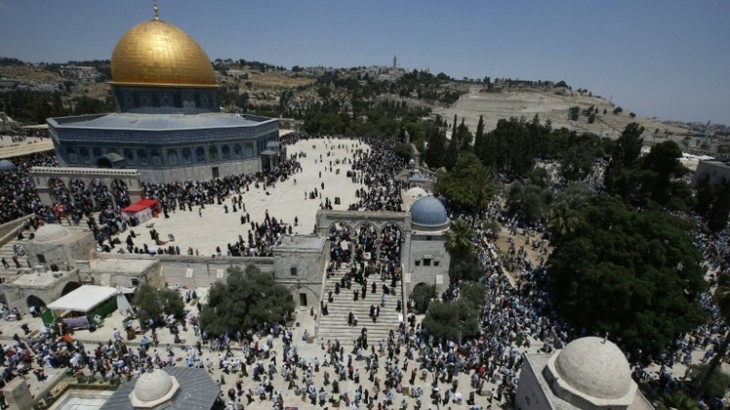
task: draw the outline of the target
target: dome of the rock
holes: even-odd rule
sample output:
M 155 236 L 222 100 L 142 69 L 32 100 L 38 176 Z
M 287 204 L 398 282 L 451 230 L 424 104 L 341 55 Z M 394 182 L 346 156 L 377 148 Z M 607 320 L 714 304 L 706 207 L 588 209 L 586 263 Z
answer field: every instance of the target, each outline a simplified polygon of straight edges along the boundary
M 194 39 L 176 26 L 161 20 L 153 19 L 136 25 L 123 35 L 115 47 L 111 58 L 112 84 L 130 86 L 153 86 L 216 87 L 215 73 L 208 55 Z

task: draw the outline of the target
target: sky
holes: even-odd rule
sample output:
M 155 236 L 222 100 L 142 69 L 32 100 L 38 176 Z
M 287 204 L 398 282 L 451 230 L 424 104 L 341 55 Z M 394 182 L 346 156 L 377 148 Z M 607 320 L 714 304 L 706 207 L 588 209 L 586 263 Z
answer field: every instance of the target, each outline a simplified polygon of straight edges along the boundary
M 429 0 L 252 0 L 159 0 L 160 18 L 181 28 L 199 42 L 211 59 L 222 58 L 254 60 L 287 67 L 318 65 L 336 67 L 390 65 L 396 55 L 399 67 L 445 73 L 454 77 L 565 81 L 575 89 L 584 88 L 638 114 L 668 120 L 710 122 L 730 125 L 730 0 L 506 0 L 502 1 L 476 0 L 433 1 Z M 130 27 L 153 17 L 152 0 L 0 0 L 0 55 L 32 62 L 65 62 L 71 60 L 109 59 L 116 43 Z

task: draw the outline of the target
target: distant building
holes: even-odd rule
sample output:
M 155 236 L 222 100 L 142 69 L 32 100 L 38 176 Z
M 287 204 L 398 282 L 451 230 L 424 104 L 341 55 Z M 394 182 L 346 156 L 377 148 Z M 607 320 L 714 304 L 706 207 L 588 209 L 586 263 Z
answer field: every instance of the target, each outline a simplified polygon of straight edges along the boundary
M 730 166 L 728 163 L 717 161 L 700 161 L 697 167 L 692 183 L 693 186 L 697 186 L 697 184 L 706 180 L 713 185 L 725 182 L 730 181 Z

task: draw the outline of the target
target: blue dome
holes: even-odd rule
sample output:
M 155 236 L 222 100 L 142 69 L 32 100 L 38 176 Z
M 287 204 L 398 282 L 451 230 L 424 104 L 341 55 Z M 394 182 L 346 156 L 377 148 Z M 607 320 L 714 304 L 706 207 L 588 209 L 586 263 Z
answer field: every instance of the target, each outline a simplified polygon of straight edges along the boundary
M 6 159 L 2 159 L 1 161 L 0 159 L 0 171 L 8 171 L 13 170 L 17 167 L 12 162 Z
M 422 197 L 415 202 L 410 208 L 410 212 L 413 224 L 416 228 L 420 227 L 432 229 L 437 229 L 446 228 L 449 223 L 449 219 L 446 210 L 440 201 L 433 197 Z

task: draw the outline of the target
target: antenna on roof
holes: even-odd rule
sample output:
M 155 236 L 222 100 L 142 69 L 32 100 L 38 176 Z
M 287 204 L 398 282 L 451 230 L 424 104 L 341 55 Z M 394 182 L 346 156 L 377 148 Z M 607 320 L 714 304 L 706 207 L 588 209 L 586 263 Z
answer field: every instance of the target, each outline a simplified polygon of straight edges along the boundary
M 153 8 L 154 12 L 155 20 L 159 20 L 159 10 L 157 2 L 157 0 L 153 0 Z

